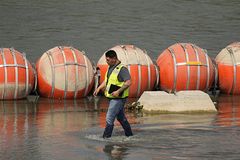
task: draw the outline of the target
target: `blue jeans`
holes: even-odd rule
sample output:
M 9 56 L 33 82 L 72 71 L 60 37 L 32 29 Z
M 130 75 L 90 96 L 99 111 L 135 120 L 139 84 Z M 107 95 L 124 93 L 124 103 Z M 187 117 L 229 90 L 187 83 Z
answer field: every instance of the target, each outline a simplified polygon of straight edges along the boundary
M 124 106 L 126 102 L 126 98 L 122 99 L 110 99 L 109 103 L 109 107 L 107 112 L 106 121 L 106 127 L 103 136 L 103 138 L 107 138 L 111 137 L 114 125 L 115 117 L 119 121 L 123 128 L 126 136 L 131 136 L 133 135 L 132 132 L 130 125 L 125 115 L 124 110 Z

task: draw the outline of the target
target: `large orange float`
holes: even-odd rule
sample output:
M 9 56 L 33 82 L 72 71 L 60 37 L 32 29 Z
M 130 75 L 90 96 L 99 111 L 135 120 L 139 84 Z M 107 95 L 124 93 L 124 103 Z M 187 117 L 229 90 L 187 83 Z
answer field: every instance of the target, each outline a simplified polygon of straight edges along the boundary
M 127 67 L 129 71 L 131 76 L 132 84 L 130 87 L 129 92 L 129 97 L 140 97 L 143 92 L 147 90 L 153 90 L 157 82 L 158 74 L 157 68 L 156 67 L 153 63 L 149 56 L 147 55 L 146 51 L 144 51 L 132 45 L 118 45 L 108 50 L 114 50 L 117 54 L 118 58 L 121 62 L 123 64 Z M 105 59 L 105 52 L 99 60 L 97 65 L 100 69 L 101 74 L 100 79 L 100 83 L 102 83 L 104 79 L 108 66 Z
M 60 98 L 58 99 L 67 98 L 78 98 L 86 96 L 91 90 L 94 83 L 94 78 L 93 67 L 90 61 L 85 54 L 74 48 L 70 47 L 59 46 L 51 49 L 45 52 L 36 63 L 36 66 L 38 78 L 38 90 L 41 96 L 51 98 Z
M 218 67 L 219 81 L 219 86 L 220 90 L 222 93 L 231 94 L 240 94 L 240 49 L 240 42 L 236 42 L 229 45 L 225 48 L 221 50 L 219 54 L 217 55 L 215 59 Z
M 12 48 L 0 48 L 0 55 L 1 53 L 0 60 L 0 99 L 3 100 L 17 99 L 24 98 L 31 92 L 34 86 L 34 81 L 35 79 L 34 74 L 34 70 L 29 62 L 26 58 L 25 54 L 23 54 L 16 50 Z
M 195 45 L 190 43 L 176 43 L 163 51 L 159 56 L 157 60 L 157 64 L 159 68 L 160 79 L 159 86 L 160 84 L 160 89 L 169 92 L 174 92 L 182 90 L 198 90 L 207 91 L 211 86 L 214 80 L 214 67 L 212 62 L 210 58 L 207 54 L 206 51 Z

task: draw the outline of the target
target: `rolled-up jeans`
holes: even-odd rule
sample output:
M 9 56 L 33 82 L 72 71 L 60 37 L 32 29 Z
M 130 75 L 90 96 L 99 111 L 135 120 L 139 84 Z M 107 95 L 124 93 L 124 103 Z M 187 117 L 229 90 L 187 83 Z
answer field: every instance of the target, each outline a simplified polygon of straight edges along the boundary
M 110 99 L 109 103 L 109 107 L 107 112 L 106 121 L 106 126 L 105 131 L 103 137 L 105 134 L 105 137 L 111 137 L 112 132 L 114 124 L 115 118 L 119 121 L 123 128 L 126 136 L 131 136 L 133 135 L 132 132 L 130 125 L 125 115 L 124 110 L 124 106 L 126 102 L 126 98 L 122 99 Z

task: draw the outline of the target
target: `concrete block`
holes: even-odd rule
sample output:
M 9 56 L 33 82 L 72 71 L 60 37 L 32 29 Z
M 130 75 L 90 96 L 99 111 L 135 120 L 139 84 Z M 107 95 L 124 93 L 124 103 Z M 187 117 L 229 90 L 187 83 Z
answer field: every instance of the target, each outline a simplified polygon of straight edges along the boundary
M 175 112 L 179 113 L 180 112 L 217 112 L 216 108 L 214 104 L 208 94 L 202 91 L 180 91 L 175 94 L 170 94 L 163 91 L 145 91 L 139 99 L 138 101 L 142 106 L 143 104 L 143 111 L 145 112 L 154 113 Z

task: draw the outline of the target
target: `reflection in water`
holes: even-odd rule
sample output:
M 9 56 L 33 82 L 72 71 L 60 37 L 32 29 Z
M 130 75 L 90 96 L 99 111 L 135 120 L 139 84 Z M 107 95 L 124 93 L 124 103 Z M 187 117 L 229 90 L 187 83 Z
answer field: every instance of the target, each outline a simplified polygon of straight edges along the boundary
M 88 97 L 83 99 L 73 100 L 57 100 L 40 98 L 36 101 L 23 100 L 15 101 L 1 101 L 0 106 L 0 151 L 1 159 L 33 159 L 37 160 L 44 159 L 129 159 L 149 159 L 163 157 L 166 159 L 172 159 L 171 155 L 180 158 L 186 158 L 190 155 L 196 155 L 204 159 L 201 153 L 207 152 L 210 155 L 217 153 L 216 158 L 223 156 L 222 151 L 231 146 L 235 147 L 240 144 L 237 142 L 239 129 L 234 126 L 239 126 L 240 112 L 239 114 L 240 101 L 238 97 L 230 96 L 221 96 L 218 100 L 218 114 L 171 114 L 147 115 L 143 114 L 143 117 L 136 116 L 135 112 L 125 112 L 133 128 L 134 136 L 129 139 L 125 139 L 125 136 L 121 137 L 123 130 L 116 120 L 116 132 L 111 140 L 104 140 L 101 137 L 105 123 L 106 110 L 108 106 L 108 100 L 103 97 Z M 225 153 L 230 157 L 234 157 L 231 152 Z M 225 137 L 230 132 L 236 135 Z M 129 99 L 128 104 L 136 100 Z M 237 149 L 232 152 L 239 154 Z M 229 127 L 221 127 L 223 126 L 231 126 Z
M 36 103 L 33 103 L 27 100 L 28 99 L 22 99 L 24 100 L 8 101 L 0 101 L 0 115 L 1 113 L 4 114 L 21 114 L 26 113 L 24 114 L 35 113 L 36 111 Z
M 78 111 L 76 112 L 87 111 L 97 111 L 101 108 L 98 107 L 99 99 L 100 98 L 87 97 L 85 98 L 72 100 L 64 99 L 62 100 L 56 99 L 40 98 L 37 103 L 37 113 L 39 114 L 43 113 L 62 112 L 73 112 Z
M 103 131 L 100 127 L 105 125 L 106 110 L 108 106 L 108 100 L 103 97 L 88 97 L 83 99 L 71 100 L 61 100 L 40 98 L 36 101 L 34 101 L 27 99 L 15 101 L 1 101 L 0 106 L 0 151 L 1 159 L 49 159 L 48 157 L 55 159 L 75 159 L 76 157 L 80 158 L 85 150 L 89 151 L 88 146 L 80 143 L 81 139 L 79 138 L 81 131 L 85 134 L 92 134 L 101 135 Z M 111 157 L 121 157 L 126 154 L 122 153 L 126 150 L 122 147 L 116 146 L 112 146 Z M 135 116 L 129 113 L 130 119 L 132 123 L 136 123 Z M 106 146 L 105 152 L 110 151 L 111 146 Z M 93 128 L 92 132 L 83 132 L 84 130 Z M 68 154 L 63 154 L 66 153 L 67 148 L 71 148 L 74 150 L 68 151 Z M 74 149 L 78 147 L 79 151 L 75 152 Z M 85 138 L 85 135 L 81 136 Z
M 226 126 L 240 126 L 240 101 L 239 96 L 227 95 L 223 95 L 218 98 L 218 106 L 217 104 L 218 111 L 217 122 L 216 120 L 217 125 Z
M 73 100 L 65 100 L 42 98 L 36 99 L 38 100 L 33 100 L 29 98 L 27 99 L 12 101 L 0 101 L 0 113 L 5 114 L 40 114 L 44 113 L 63 112 L 71 112 L 80 111 L 78 112 L 85 111 L 105 111 L 108 104 L 107 99 L 99 97 L 94 97 L 90 96 L 85 98 Z
M 128 150 L 127 148 L 121 145 L 115 144 L 109 144 L 105 145 L 105 146 L 103 150 L 110 159 L 115 159 L 120 160 L 124 158 L 127 154 L 127 150 Z
M 60 146 L 65 146 L 63 150 L 65 151 L 67 145 L 68 146 L 75 145 L 81 148 L 79 145 L 79 140 L 72 136 L 67 135 L 72 132 L 78 132 L 86 128 L 90 128 L 95 126 L 99 126 L 99 118 L 103 112 L 99 107 L 104 106 L 105 100 L 100 98 L 87 97 L 87 98 L 75 100 L 58 100 L 41 98 L 36 101 L 26 99 L 15 101 L 1 101 L 0 106 L 0 151 L 1 159 L 49 159 L 46 157 L 50 157 L 60 159 L 69 159 L 69 157 L 75 157 L 73 151 L 72 155 L 63 155 L 56 153 L 62 150 Z M 101 105 L 97 104 L 101 101 Z
M 75 119 L 76 117 L 79 121 L 87 123 L 92 118 L 96 119 L 96 124 L 103 128 L 105 127 L 105 122 L 106 112 L 108 105 L 108 99 L 101 97 L 94 97 L 88 96 L 90 97 L 80 99 L 72 100 L 61 100 L 55 99 L 39 98 L 36 102 L 28 99 L 19 100 L 15 101 L 0 101 L 0 114 L 3 116 L 0 116 L 0 127 L 9 132 L 13 132 L 14 129 L 9 129 L 8 127 L 14 128 L 15 127 L 21 128 L 21 126 L 25 127 L 25 131 L 29 126 L 28 122 L 32 120 L 36 121 L 39 125 L 44 126 L 43 121 L 47 121 L 44 123 L 54 123 L 56 126 L 57 122 L 61 125 L 69 121 L 76 121 L 72 119 L 74 116 L 67 116 L 71 114 L 76 114 Z M 129 118 L 131 123 L 135 123 L 134 114 L 129 114 Z M 118 123 L 115 124 L 118 125 Z
M 0 151 L 1 159 L 29 159 L 30 157 L 33 159 L 38 159 L 42 156 L 39 150 L 39 142 L 36 138 L 38 133 L 37 128 L 33 127 L 36 121 L 34 114 L 36 110 L 36 105 L 29 103 L 25 100 L 21 100 L 17 101 L 1 101 L 0 112 Z

